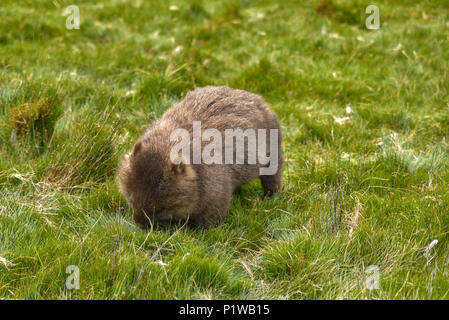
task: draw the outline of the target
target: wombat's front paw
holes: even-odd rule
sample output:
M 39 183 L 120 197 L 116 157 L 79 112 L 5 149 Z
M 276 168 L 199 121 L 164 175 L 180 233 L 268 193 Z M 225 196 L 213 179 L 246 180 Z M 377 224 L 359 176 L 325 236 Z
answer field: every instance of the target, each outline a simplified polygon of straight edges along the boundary
M 200 215 L 190 218 L 193 224 L 198 227 L 203 229 L 207 229 L 215 225 L 218 221 L 218 219 L 217 218 L 213 218 L 211 217 L 206 214 L 204 215 Z

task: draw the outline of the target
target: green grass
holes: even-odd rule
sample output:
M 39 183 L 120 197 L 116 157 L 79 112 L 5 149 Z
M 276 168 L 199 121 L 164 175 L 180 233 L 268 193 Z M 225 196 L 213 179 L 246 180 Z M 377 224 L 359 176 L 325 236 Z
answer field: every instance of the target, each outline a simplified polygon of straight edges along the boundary
M 373 299 L 447 299 L 449 295 L 449 161 L 449 6 L 447 0 L 417 1 L 372 1 L 330 0 L 304 1 L 94 1 L 3 1 L 0 8 L 0 257 L 6 259 L 6 267 L 0 260 L 0 298 L 75 299 Z M 263 198 L 259 181 L 243 187 L 233 199 L 228 217 L 217 226 L 207 230 L 176 226 L 145 231 L 133 224 L 131 212 L 116 185 L 117 162 L 149 124 L 193 88 L 208 85 L 228 85 L 262 94 L 281 118 L 286 162 L 283 192 L 270 199 Z M 81 29 L 66 30 L 64 8 L 75 3 L 81 10 Z M 365 7 L 371 4 L 379 5 L 381 26 L 376 32 L 365 29 Z M 67 266 L 76 264 L 80 271 L 80 289 L 69 291 L 65 286 Z M 367 290 L 366 271 L 371 264 L 380 269 L 380 290 Z M 439 241 L 431 250 L 425 249 L 434 239 Z

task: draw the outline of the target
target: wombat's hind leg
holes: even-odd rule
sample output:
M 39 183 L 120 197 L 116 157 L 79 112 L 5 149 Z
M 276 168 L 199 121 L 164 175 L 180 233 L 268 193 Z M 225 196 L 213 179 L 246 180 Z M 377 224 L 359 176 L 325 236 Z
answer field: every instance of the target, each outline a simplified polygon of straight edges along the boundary
M 262 185 L 264 189 L 264 195 L 266 196 L 270 196 L 274 193 L 280 191 L 282 184 L 282 170 L 278 170 L 276 174 L 272 175 L 261 175 L 260 178 Z

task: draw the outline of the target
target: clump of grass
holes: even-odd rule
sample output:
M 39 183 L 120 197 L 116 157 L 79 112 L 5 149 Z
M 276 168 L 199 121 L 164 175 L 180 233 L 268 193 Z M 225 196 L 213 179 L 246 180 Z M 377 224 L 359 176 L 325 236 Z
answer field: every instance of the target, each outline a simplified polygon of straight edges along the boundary
M 415 173 L 419 170 L 434 172 L 442 169 L 446 160 L 446 153 L 442 148 L 436 147 L 434 149 L 427 152 L 417 152 L 408 146 L 406 141 L 395 132 L 394 132 L 385 138 L 383 144 L 384 144 L 382 153 L 380 154 L 380 158 L 384 161 L 390 163 L 398 163 L 403 168 L 411 173 Z
M 137 91 L 137 95 L 148 96 L 151 100 L 152 104 L 156 105 L 161 96 L 167 95 L 170 96 L 179 96 L 185 91 L 185 87 L 191 85 L 184 78 L 186 77 L 182 76 L 186 73 L 186 68 L 187 64 L 176 66 L 172 64 L 168 64 L 164 70 L 158 74 L 146 74 L 146 78 L 139 86 Z
M 316 4 L 314 9 L 316 13 L 336 22 L 349 24 L 350 25 L 355 25 L 359 24 L 361 25 L 360 21 L 361 21 L 359 14 L 360 10 L 356 3 L 341 3 L 341 1 L 325 0 L 321 0 Z
M 275 279 L 284 283 L 284 294 L 288 298 L 309 298 L 318 293 L 322 294 L 340 282 L 339 276 L 347 273 L 341 265 L 340 259 L 328 259 L 341 249 L 341 241 L 328 238 L 321 238 L 318 245 L 310 236 L 300 232 L 298 232 L 287 239 L 277 241 L 269 245 L 263 250 L 261 264 L 263 268 L 263 277 L 266 279 Z
M 42 163 L 44 171 L 44 179 L 63 185 L 71 186 L 85 183 L 90 180 L 96 183 L 104 182 L 106 178 L 114 175 L 117 168 L 120 141 L 119 131 L 116 123 L 112 124 L 107 124 L 105 118 L 101 124 L 93 117 L 87 117 L 77 121 L 62 133 L 61 136 L 56 138 L 51 150 Z
M 208 13 L 205 9 L 203 5 L 203 2 L 199 0 L 195 0 L 197 1 L 192 1 L 189 5 L 189 6 L 188 10 L 184 11 L 183 14 L 183 18 L 187 20 L 188 21 L 193 21 L 197 22 L 210 17 Z
M 323 214 L 322 228 L 325 232 L 332 233 L 338 233 L 343 226 L 344 210 L 344 206 L 345 206 L 343 193 L 338 184 L 335 186 L 330 186 L 327 197 L 327 214 Z
M 413 130 L 416 126 L 415 120 L 405 111 L 400 109 L 396 109 L 392 108 L 388 110 L 378 110 L 374 108 L 370 107 L 361 107 L 357 110 L 360 117 L 368 121 L 368 125 L 373 128 L 386 127 L 398 132 L 401 131 Z
M 53 135 L 55 124 L 62 113 L 62 108 L 60 103 L 60 99 L 56 96 L 43 96 L 45 97 L 40 97 L 30 102 L 24 102 L 11 108 L 9 122 L 12 130 L 11 137 L 11 143 L 13 144 L 22 143 L 26 141 L 33 141 L 36 147 L 41 149 L 44 145 L 51 137 Z
M 242 283 L 232 278 L 231 271 L 225 263 L 221 263 L 215 259 L 207 258 L 191 254 L 187 254 L 182 257 L 183 258 L 177 257 L 170 263 L 171 265 L 170 271 L 172 275 L 183 278 L 192 283 L 192 285 L 202 290 L 214 288 L 220 290 L 224 288 L 230 293 L 237 294 L 242 288 Z

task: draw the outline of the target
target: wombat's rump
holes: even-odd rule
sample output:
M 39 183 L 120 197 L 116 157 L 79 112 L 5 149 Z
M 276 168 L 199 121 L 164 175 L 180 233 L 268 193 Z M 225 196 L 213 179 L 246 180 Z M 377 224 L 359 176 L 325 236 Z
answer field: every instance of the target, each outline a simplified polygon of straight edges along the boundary
M 150 225 L 153 221 L 182 220 L 188 219 L 199 226 L 207 227 L 226 215 L 233 191 L 239 186 L 260 177 L 265 193 L 269 195 L 281 189 L 282 169 L 281 140 L 280 124 L 277 116 L 269 107 L 260 96 L 241 90 L 234 90 L 227 87 L 213 87 L 209 86 L 189 92 L 184 100 L 176 104 L 166 111 L 162 117 L 150 126 L 138 140 L 133 149 L 122 162 L 119 169 L 119 183 L 120 189 L 133 209 L 136 223 L 143 226 Z M 194 131 L 194 122 L 201 125 L 202 134 L 207 129 L 215 129 L 222 134 L 222 150 L 223 162 L 210 164 L 194 162 L 193 142 L 189 146 L 191 153 L 183 156 L 183 161 L 177 164 L 172 161 L 171 150 L 179 144 L 178 140 L 173 141 L 172 133 L 179 129 L 185 129 L 191 136 Z M 262 163 L 258 159 L 253 163 L 247 149 L 253 150 L 254 144 L 249 142 L 248 136 L 244 141 L 244 164 L 238 164 L 236 151 L 237 141 L 231 146 L 234 162 L 225 162 L 226 144 L 225 138 L 227 129 L 241 130 L 245 132 L 266 132 L 266 155 L 271 157 L 269 163 Z M 261 174 L 261 169 L 269 167 L 276 169 L 268 175 Z M 207 138 L 200 142 L 202 148 L 215 139 Z M 271 130 L 278 132 L 274 139 L 270 134 Z M 261 139 L 258 135 L 258 148 Z

